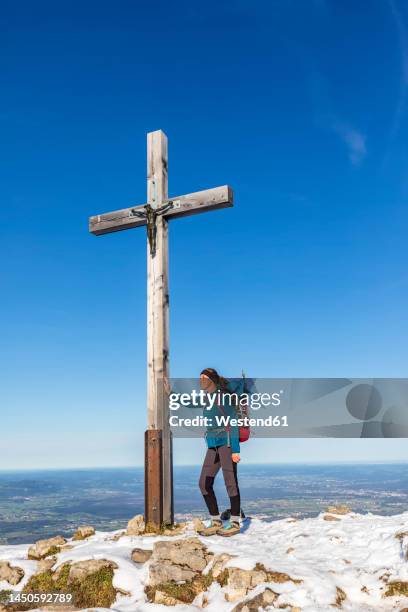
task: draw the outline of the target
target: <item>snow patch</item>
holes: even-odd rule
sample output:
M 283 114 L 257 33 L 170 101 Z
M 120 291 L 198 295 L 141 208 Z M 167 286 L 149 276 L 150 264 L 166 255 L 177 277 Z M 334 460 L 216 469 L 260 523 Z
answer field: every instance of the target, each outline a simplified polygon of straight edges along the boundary
M 395 537 L 398 532 L 408 531 L 408 512 L 396 516 L 362 515 L 351 513 L 339 517 L 339 521 L 324 521 L 322 516 L 296 521 L 283 520 L 267 522 L 257 518 L 244 520 L 242 534 L 227 539 L 220 536 L 199 539 L 215 554 L 226 553 L 234 556 L 226 565 L 251 571 L 258 562 L 272 572 L 281 572 L 301 581 L 298 585 L 291 581 L 279 583 L 272 582 L 261 585 L 249 593 L 246 599 L 250 599 L 268 586 L 279 595 L 275 605 L 298 606 L 304 612 L 327 612 L 336 601 L 337 589 L 341 589 L 346 595 L 341 608 L 344 612 L 385 612 L 408 607 L 408 597 L 384 597 L 387 581 L 408 581 L 408 562 L 406 558 L 406 538 Z M 147 602 L 144 591 L 148 578 L 148 563 L 138 564 L 131 561 L 131 553 L 134 548 L 152 549 L 157 540 L 174 541 L 174 537 L 122 536 L 119 540 L 113 537 L 119 533 L 98 532 L 84 541 L 68 541 L 74 548 L 58 553 L 57 564 L 90 559 L 109 559 L 119 565 L 114 574 L 113 586 L 131 594 L 129 596 L 119 595 L 113 607 L 117 612 L 147 612 L 173 609 L 177 612 L 200 609 L 194 605 L 180 605 L 172 608 Z M 37 569 L 37 562 L 27 560 L 28 545 L 0 546 L 0 559 L 24 568 L 25 576 L 18 586 L 12 587 L 4 581 L 0 582 L 0 589 L 22 590 L 29 578 Z M 205 609 L 209 612 L 229 612 L 236 605 L 225 601 L 224 593 L 219 584 L 213 583 L 207 593 L 208 604 Z M 191 525 L 179 538 L 190 537 L 195 534 Z

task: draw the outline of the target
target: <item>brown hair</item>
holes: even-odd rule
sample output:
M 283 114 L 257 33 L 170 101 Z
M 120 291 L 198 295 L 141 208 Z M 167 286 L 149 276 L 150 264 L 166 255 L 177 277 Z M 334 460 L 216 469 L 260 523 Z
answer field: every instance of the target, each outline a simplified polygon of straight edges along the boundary
M 208 377 L 213 383 L 223 391 L 228 391 L 228 380 L 220 375 L 219 374 L 214 368 L 206 368 L 201 371 L 200 375 L 204 375 Z

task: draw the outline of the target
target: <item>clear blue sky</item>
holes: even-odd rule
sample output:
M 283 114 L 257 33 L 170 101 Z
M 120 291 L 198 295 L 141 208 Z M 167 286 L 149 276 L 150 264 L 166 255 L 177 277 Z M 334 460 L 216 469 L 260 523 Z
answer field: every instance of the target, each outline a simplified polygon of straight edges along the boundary
M 2 467 L 141 464 L 145 431 L 146 237 L 142 229 L 96 238 L 88 234 L 87 216 L 146 202 L 146 132 L 162 128 L 169 136 L 169 182 L 170 196 L 229 183 L 234 189 L 236 207 L 170 223 L 171 375 L 192 376 L 208 365 L 234 377 L 244 368 L 253 376 L 407 376 L 408 353 L 407 297 L 408 163 L 408 7 L 400 0 L 347 0 L 182 2 L 28 2 L 3 2 L 0 23 L 1 94 L 0 98 L 1 302 L 0 396 L 3 434 L 0 448 Z M 405 441 L 322 441 L 251 443 L 245 460 L 408 459 Z M 195 444 L 176 443 L 176 463 L 198 463 L 202 457 Z

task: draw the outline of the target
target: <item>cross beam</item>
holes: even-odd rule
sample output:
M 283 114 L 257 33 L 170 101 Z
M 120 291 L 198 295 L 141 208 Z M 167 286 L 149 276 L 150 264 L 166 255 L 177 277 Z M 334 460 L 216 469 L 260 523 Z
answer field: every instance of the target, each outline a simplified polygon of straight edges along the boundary
M 172 524 L 174 519 L 173 500 L 172 439 L 169 425 L 167 396 L 163 382 L 169 378 L 169 301 L 168 278 L 168 221 L 182 217 L 227 207 L 233 206 L 233 191 L 228 185 L 168 199 L 168 165 L 167 136 L 159 130 L 147 134 L 147 204 L 89 217 L 89 231 L 96 236 L 146 225 L 148 238 L 147 259 L 147 395 L 148 429 L 145 433 L 145 521 L 159 527 L 163 523 Z
M 193 215 L 199 213 L 233 206 L 233 195 L 231 187 L 227 186 L 222 186 L 215 188 L 175 197 L 166 201 L 171 203 L 172 207 L 164 214 L 167 220 Z M 137 227 L 145 225 L 147 221 L 137 216 L 137 212 L 143 212 L 145 205 L 139 205 L 132 207 L 123 209 L 108 213 L 92 216 L 89 220 L 89 231 L 95 235 L 100 235 Z

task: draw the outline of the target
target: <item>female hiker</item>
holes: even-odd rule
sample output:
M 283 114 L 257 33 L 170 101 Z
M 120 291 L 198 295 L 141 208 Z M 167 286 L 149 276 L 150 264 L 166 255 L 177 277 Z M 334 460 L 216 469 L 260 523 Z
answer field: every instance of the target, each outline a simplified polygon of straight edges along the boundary
M 196 530 L 202 535 L 214 535 L 231 536 L 240 532 L 240 515 L 241 511 L 240 496 L 237 475 L 237 465 L 240 460 L 239 428 L 235 425 L 225 425 L 217 423 L 216 417 L 222 417 L 236 419 L 237 413 L 233 403 L 234 398 L 229 390 L 227 381 L 213 368 L 205 368 L 200 375 L 200 387 L 211 398 L 216 398 L 213 403 L 209 401 L 203 412 L 208 419 L 207 431 L 205 435 L 207 448 L 199 481 L 199 486 L 211 518 Z M 221 467 L 225 484 L 230 501 L 231 515 L 227 522 L 222 522 L 213 486 L 214 480 Z

